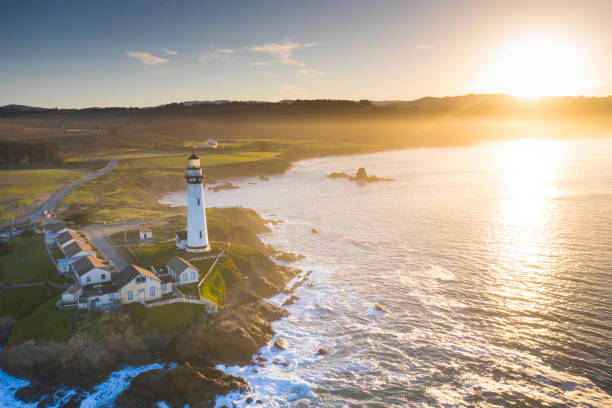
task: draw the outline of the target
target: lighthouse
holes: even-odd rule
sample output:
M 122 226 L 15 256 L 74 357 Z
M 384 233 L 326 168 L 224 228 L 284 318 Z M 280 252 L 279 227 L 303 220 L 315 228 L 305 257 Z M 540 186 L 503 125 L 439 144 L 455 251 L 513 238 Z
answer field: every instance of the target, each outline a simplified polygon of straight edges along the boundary
M 204 195 L 204 190 L 202 181 L 203 176 L 199 157 L 194 153 L 188 159 L 186 175 L 187 185 L 187 240 L 185 248 L 187 252 L 196 253 L 200 253 L 209 251 L 210 247 L 208 239 Z

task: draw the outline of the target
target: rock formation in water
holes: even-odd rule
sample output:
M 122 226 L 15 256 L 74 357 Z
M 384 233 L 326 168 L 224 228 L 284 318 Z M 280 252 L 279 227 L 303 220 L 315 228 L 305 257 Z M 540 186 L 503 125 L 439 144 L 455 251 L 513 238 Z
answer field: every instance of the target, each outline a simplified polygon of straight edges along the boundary
M 361 166 L 356 173 L 355 176 L 351 176 L 345 173 L 341 172 L 333 172 L 327 175 L 328 178 L 345 178 L 351 181 L 366 182 L 391 181 L 394 179 L 389 178 L 383 178 L 372 175 L 368 176 L 365 168 Z

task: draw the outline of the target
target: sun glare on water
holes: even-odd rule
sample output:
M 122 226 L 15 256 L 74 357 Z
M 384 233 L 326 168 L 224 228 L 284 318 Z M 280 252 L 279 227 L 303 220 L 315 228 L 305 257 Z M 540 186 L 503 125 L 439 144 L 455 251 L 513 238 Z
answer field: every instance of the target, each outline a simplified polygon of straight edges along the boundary
M 526 97 L 555 96 L 574 96 L 582 94 L 586 88 L 584 58 L 585 52 L 560 39 L 549 37 L 530 37 L 514 43 L 504 48 L 493 60 L 479 88 L 481 92 L 490 93 L 503 93 L 511 95 Z

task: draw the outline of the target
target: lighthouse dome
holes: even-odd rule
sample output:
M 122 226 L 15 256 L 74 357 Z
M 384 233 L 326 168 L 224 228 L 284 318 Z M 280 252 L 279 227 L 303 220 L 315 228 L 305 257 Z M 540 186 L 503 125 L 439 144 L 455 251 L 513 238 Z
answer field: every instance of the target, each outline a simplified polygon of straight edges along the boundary
M 199 169 L 200 167 L 200 160 L 198 156 L 194 153 L 188 159 L 188 169 Z

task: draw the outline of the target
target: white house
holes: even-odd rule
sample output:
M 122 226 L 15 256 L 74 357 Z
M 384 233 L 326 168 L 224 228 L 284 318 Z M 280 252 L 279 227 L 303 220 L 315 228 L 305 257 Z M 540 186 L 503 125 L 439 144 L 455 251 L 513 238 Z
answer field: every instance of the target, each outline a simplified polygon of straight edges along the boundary
M 60 274 L 64 274 L 71 273 L 73 270 L 71 265 L 82 257 L 73 257 L 71 258 L 64 258 L 58 259 L 56 263 L 58 271 Z
M 48 244 L 52 244 L 56 242 L 57 236 L 67 231 L 73 231 L 68 228 L 63 224 L 59 223 L 52 224 L 46 225 L 44 227 L 45 242 Z
M 160 278 L 150 271 L 132 264 L 130 264 L 118 274 L 113 276 L 113 280 L 117 289 L 120 300 L 122 304 L 126 304 L 135 302 L 139 302 L 143 303 L 149 301 L 155 300 L 160 298 L 162 294 Z
M 98 258 L 90 256 L 83 256 L 71 265 L 73 269 L 76 277 L 82 286 L 102 283 L 111 281 L 111 272 L 106 269 L 106 265 Z
M 67 230 L 69 231 L 65 231 L 57 236 L 56 240 L 57 244 L 60 248 L 63 248 L 68 245 L 74 242 L 77 242 L 86 243 L 85 239 L 72 230 Z
M 62 248 L 62 250 L 67 258 L 72 258 L 76 257 L 89 256 L 95 257 L 96 255 L 95 250 L 87 244 L 76 241 Z
M 144 240 L 152 238 L 152 230 L 150 229 L 144 229 L 139 231 L 139 236 L 140 240 Z
M 88 310 L 105 309 L 120 305 L 120 298 L 116 287 L 113 282 L 104 282 L 106 283 L 95 285 L 91 285 L 84 288 L 81 297 L 81 302 L 84 298 L 87 300 Z
M 187 284 L 196 283 L 199 281 L 199 270 L 193 265 L 184 259 L 178 256 L 174 256 L 168 261 L 166 265 L 168 272 L 173 279 L 176 285 L 183 285 Z
M 208 139 L 205 143 L 200 146 L 202 148 L 217 149 L 218 145 L 217 141 L 213 139 Z
M 79 299 L 83 291 L 81 286 L 77 285 L 72 285 L 74 286 L 71 286 L 63 292 L 62 297 L 62 303 L 66 304 L 77 303 L 79 302 Z

